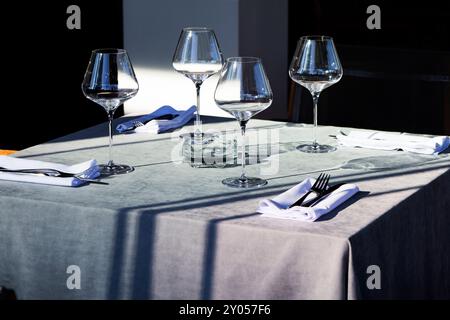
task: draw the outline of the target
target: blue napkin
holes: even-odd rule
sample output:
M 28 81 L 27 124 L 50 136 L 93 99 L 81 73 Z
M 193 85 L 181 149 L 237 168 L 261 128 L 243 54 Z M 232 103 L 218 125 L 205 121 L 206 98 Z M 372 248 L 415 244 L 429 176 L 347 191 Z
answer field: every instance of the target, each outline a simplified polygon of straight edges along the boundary
M 174 129 L 181 127 L 190 121 L 196 113 L 196 106 L 192 106 L 188 109 L 184 111 L 177 110 L 170 106 L 166 105 L 159 108 L 151 113 L 120 124 L 116 128 L 116 130 L 121 133 L 128 132 L 136 132 L 159 133 Z M 156 119 L 165 116 L 172 116 L 171 120 L 163 119 Z M 136 121 L 143 123 L 145 126 L 136 126 Z

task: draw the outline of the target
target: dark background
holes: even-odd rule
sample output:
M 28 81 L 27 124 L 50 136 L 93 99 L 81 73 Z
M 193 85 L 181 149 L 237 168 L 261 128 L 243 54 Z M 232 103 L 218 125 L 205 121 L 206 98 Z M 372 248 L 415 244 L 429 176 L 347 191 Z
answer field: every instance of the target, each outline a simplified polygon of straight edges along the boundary
M 319 124 L 434 134 L 450 134 L 450 11 L 448 1 L 429 0 L 425 2 L 348 0 L 344 1 L 304 0 L 289 0 L 289 62 L 299 36 L 311 34 L 325 34 L 333 37 L 344 69 L 344 76 L 341 81 L 323 92 L 319 102 Z M 17 1 L 2 6 L 3 15 L 11 17 L 2 20 L 3 84 L 6 88 L 0 115 L 0 149 L 23 149 L 107 120 L 103 108 L 84 98 L 80 88 L 91 50 L 103 47 L 123 47 L 122 0 L 60 0 L 56 1 Z M 289 92 L 289 120 L 297 122 L 312 122 L 312 103 L 310 93 L 292 82 Z M 66 29 L 67 7 L 75 3 L 81 7 L 82 30 L 70 30 Z M 367 6 L 375 4 L 381 7 L 381 30 L 370 30 L 366 29 Z M 121 110 L 115 114 L 121 116 Z
M 357 0 L 335 1 L 300 1 L 290 0 L 289 5 L 289 54 L 292 58 L 298 38 L 303 35 L 314 34 L 325 34 L 333 37 L 344 69 L 344 75 L 340 82 L 322 92 L 319 102 L 319 124 L 345 126 L 417 133 L 440 134 L 450 134 L 450 3 L 446 1 L 371 1 Z M 309 92 L 292 83 L 290 87 L 290 114 L 293 121 L 312 122 L 312 100 Z M 369 30 L 366 26 L 366 20 L 370 15 L 366 13 L 367 6 L 377 4 L 381 10 L 381 30 Z
M 3 14 L 13 18 L 2 20 L 3 64 L 3 72 L 4 80 L 2 85 L 7 87 L 8 99 L 3 100 L 0 115 L 0 149 L 20 150 L 107 120 L 104 109 L 83 97 L 81 85 L 92 50 L 100 47 L 123 47 L 122 16 L 122 0 L 60 0 L 56 1 L 14 1 L 3 7 Z M 69 30 L 66 26 L 66 20 L 70 15 L 66 13 L 67 7 L 74 4 L 81 6 L 81 30 Z M 115 115 L 119 116 L 124 111 L 118 110 Z

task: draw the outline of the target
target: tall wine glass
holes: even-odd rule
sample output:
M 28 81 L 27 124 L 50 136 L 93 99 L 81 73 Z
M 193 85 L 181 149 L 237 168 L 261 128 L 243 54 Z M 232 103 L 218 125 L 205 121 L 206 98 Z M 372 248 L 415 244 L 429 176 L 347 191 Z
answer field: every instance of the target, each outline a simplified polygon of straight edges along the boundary
M 115 164 L 112 159 L 112 153 L 113 135 L 112 122 L 114 114 L 117 108 L 127 100 L 133 97 L 137 94 L 139 88 L 131 62 L 126 51 L 122 49 L 98 49 L 93 51 L 86 71 L 82 85 L 82 91 L 86 97 L 100 105 L 106 110 L 109 121 L 109 162 L 99 166 L 102 175 L 111 175 L 131 172 L 135 169 L 128 165 L 123 165 Z
M 336 148 L 329 145 L 322 145 L 317 142 L 317 124 L 318 102 L 321 91 L 329 87 L 337 82 L 341 79 L 343 72 L 332 38 L 325 36 L 306 36 L 300 38 L 289 70 L 289 75 L 292 80 L 309 90 L 313 98 L 314 114 L 313 142 L 309 144 L 304 144 L 297 147 L 298 150 L 311 153 L 322 153 L 334 151 Z
M 202 133 L 200 127 L 201 123 L 200 114 L 200 89 L 203 82 L 212 75 L 221 70 L 223 62 L 222 54 L 217 41 L 214 31 L 207 28 L 197 28 L 189 27 L 182 30 L 172 61 L 174 69 L 187 77 L 193 81 L 196 88 L 197 104 L 197 108 L 195 126 L 195 134 L 190 136 L 195 137 L 196 141 L 202 141 L 203 136 L 207 141 L 210 137 Z
M 215 101 L 219 108 L 229 113 L 237 119 L 241 128 L 242 142 L 242 151 L 241 156 L 242 166 L 241 177 L 228 178 L 222 181 L 223 184 L 233 187 L 240 188 L 258 187 L 267 184 L 267 181 L 259 178 L 251 177 L 247 177 L 245 173 L 245 155 L 246 146 L 245 137 L 246 125 L 250 118 L 269 107 L 272 103 L 273 97 L 272 91 L 261 61 L 259 58 L 251 57 L 235 57 L 228 58 L 221 73 L 215 92 Z

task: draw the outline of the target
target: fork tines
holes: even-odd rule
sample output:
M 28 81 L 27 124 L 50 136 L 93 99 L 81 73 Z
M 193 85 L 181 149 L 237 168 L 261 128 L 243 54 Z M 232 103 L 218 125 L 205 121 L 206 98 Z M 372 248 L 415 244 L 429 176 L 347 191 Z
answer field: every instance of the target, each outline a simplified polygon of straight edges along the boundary
M 330 177 L 330 175 L 329 174 L 321 173 L 314 184 L 310 189 L 314 191 L 320 193 L 325 191 L 329 181 Z
M 330 174 L 321 173 L 313 185 L 308 192 L 295 202 L 288 207 L 290 208 L 302 205 L 307 196 L 313 192 L 317 195 L 315 198 L 316 199 L 323 193 L 327 190 L 328 183 L 330 178 Z M 307 201 L 310 202 L 312 201 Z
M 133 121 L 133 125 L 136 127 L 140 127 L 145 125 L 141 122 L 139 121 Z

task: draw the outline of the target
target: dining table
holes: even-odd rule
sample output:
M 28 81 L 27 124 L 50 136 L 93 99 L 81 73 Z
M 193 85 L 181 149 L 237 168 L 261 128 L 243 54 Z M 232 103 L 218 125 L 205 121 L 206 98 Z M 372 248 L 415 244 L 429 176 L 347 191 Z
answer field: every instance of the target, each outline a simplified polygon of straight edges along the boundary
M 450 157 L 448 149 L 438 155 L 426 155 L 394 150 L 380 150 L 339 146 L 335 137 L 340 132 L 347 132 L 353 128 L 320 125 L 317 129 L 318 141 L 338 147 L 334 152 L 316 154 L 300 152 L 295 147 L 312 138 L 312 125 L 306 124 L 254 119 L 248 123 L 248 154 L 247 175 L 265 178 L 269 184 L 259 188 L 246 189 L 230 188 L 220 182 L 227 177 L 240 175 L 240 161 L 222 166 L 193 167 L 182 157 L 183 143 L 180 133 L 193 131 L 192 122 L 181 129 L 159 134 L 119 134 L 114 137 L 113 155 L 116 162 L 133 165 L 134 172 L 102 178 L 107 184 L 86 184 L 75 188 L 0 180 L 0 285 L 14 290 L 18 299 L 178 299 L 199 300 L 220 299 L 269 300 L 340 299 L 450 299 Z M 266 217 L 256 211 L 261 200 L 274 197 L 308 178 L 317 178 L 321 172 L 331 174 L 330 184 L 351 183 L 358 185 L 358 193 L 329 213 L 312 222 Z M 70 164 L 95 159 L 100 163 L 108 161 L 107 126 L 103 123 L 15 153 L 14 157 Z M 239 137 L 239 125 L 232 119 L 203 116 L 203 129 Z M 134 118 L 126 116 L 115 120 L 115 125 Z M 76 270 L 79 285 L 71 285 Z

